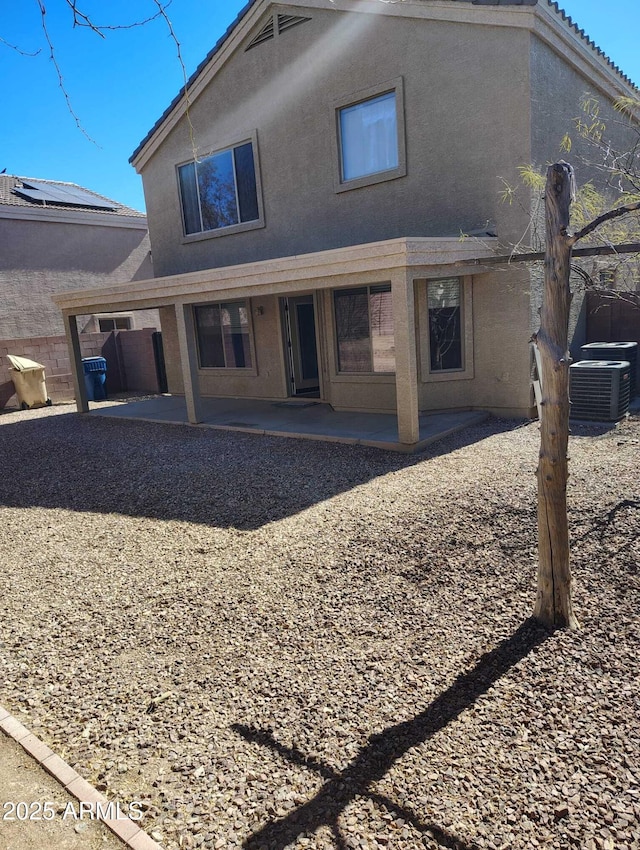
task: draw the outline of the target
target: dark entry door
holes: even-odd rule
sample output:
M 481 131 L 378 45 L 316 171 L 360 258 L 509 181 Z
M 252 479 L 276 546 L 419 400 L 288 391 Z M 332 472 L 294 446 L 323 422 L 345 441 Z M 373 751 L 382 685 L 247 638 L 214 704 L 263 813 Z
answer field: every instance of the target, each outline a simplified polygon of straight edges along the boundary
M 286 353 L 289 366 L 290 391 L 292 396 L 320 397 L 318 359 L 316 341 L 315 314 L 312 294 L 282 299 L 284 315 Z

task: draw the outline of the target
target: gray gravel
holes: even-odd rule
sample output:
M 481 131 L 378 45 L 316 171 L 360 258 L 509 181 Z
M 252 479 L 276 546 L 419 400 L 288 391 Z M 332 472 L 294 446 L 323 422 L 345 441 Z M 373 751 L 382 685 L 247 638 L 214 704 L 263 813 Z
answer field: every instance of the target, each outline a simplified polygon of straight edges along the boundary
M 76 416 L 69 406 L 0 416 L 2 574 L 5 587 L 0 633 L 0 700 L 107 796 L 146 802 L 145 829 L 168 848 L 460 848 L 640 848 L 639 626 L 640 422 L 636 417 L 615 427 L 579 426 L 571 441 L 570 509 L 579 632 L 547 634 L 528 621 L 534 597 L 536 556 L 535 503 L 538 425 L 491 420 L 412 458 L 361 448 Z

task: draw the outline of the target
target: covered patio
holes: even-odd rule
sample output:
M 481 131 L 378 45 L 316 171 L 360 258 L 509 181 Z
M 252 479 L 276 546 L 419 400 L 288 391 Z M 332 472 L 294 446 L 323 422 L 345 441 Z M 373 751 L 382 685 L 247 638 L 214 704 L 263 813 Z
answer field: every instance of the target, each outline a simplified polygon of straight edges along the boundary
M 410 452 L 485 415 L 467 393 L 474 376 L 472 331 L 471 276 L 477 269 L 477 258 L 494 256 L 496 239 L 420 238 L 401 238 L 302 255 L 179 274 L 112 287 L 59 294 L 54 300 L 63 313 L 70 352 L 78 411 L 84 414 L 90 410 L 85 387 L 77 317 L 88 314 L 159 308 L 166 346 L 170 396 L 123 407 L 102 408 L 106 415 L 205 425 L 251 432 L 344 441 Z M 384 374 L 345 374 L 338 364 L 332 293 L 353 287 L 366 291 L 385 288 L 392 315 L 392 368 L 385 368 Z M 441 280 L 449 275 L 463 281 L 467 364 L 457 374 L 426 376 L 421 360 L 418 326 L 426 327 L 425 280 Z M 196 322 L 198 305 L 224 301 L 246 310 L 246 360 L 232 368 L 211 368 L 202 356 Z M 289 299 L 312 302 L 315 313 L 319 387 L 313 402 L 292 392 L 282 304 Z M 448 387 L 455 388 L 455 395 L 447 395 Z M 425 406 L 425 392 L 432 394 Z
M 387 414 L 335 411 L 327 403 L 298 401 L 270 402 L 251 399 L 216 399 L 204 398 L 202 402 L 202 417 L 199 425 L 215 429 L 237 431 L 262 435 L 319 440 L 374 447 L 387 450 L 405 452 L 418 451 L 431 443 L 486 419 L 488 414 L 474 411 L 419 415 L 419 439 L 412 447 L 400 442 L 396 415 Z M 189 424 L 185 397 L 164 395 L 149 399 L 109 404 L 92 402 L 90 411 L 92 415 L 170 424 Z

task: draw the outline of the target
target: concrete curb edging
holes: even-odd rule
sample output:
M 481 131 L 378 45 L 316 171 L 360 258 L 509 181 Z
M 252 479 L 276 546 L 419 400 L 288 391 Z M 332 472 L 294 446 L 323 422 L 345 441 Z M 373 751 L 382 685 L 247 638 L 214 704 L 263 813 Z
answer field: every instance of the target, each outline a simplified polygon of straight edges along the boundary
M 6 735 L 14 740 L 75 798 L 79 801 L 106 806 L 111 802 L 88 783 L 69 765 L 15 718 L 0 704 L 0 728 Z M 96 817 L 127 846 L 133 850 L 163 850 L 162 846 L 155 841 L 135 822 L 129 818 L 104 818 L 99 810 Z

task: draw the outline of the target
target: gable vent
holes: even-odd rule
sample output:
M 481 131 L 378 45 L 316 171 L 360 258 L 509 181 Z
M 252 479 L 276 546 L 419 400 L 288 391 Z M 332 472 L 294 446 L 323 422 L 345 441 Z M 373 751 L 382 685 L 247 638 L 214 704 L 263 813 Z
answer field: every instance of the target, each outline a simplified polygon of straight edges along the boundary
M 283 14 L 277 14 L 278 32 L 281 33 L 297 25 L 310 20 L 310 18 Z
M 245 52 L 273 38 L 276 33 L 276 25 L 278 34 L 282 34 L 293 27 L 312 19 L 306 17 L 284 14 L 278 14 L 271 17 L 268 22 L 254 37 L 245 48 Z
M 245 52 L 254 47 L 274 37 L 274 20 L 272 16 L 263 28 L 249 43 L 245 49 Z

